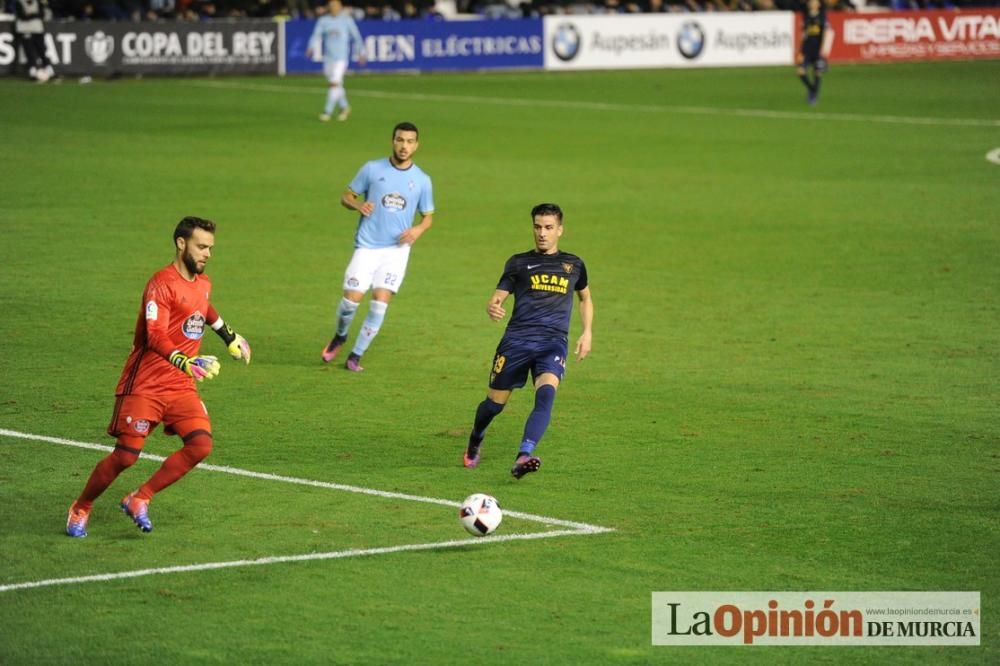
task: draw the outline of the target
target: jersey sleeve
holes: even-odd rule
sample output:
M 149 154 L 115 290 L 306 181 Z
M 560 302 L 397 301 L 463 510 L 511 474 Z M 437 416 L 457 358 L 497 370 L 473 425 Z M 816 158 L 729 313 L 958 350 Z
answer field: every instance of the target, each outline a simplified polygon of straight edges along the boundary
M 221 317 L 213 305 L 209 303 L 207 311 L 207 315 L 206 319 L 208 326 L 213 326 Z
M 359 53 L 364 53 L 364 44 L 357 24 L 352 18 L 349 23 L 349 31 L 350 37 Z
M 576 291 L 580 291 L 588 287 L 588 276 L 586 267 L 583 261 L 580 259 L 579 268 L 580 273 L 574 288 Z
M 173 300 L 169 286 L 157 280 L 152 280 L 147 286 L 143 296 L 144 306 L 144 315 L 147 343 L 150 348 L 168 360 L 175 348 L 170 338 L 169 331 L 171 316 L 171 305 Z
M 433 213 L 435 208 L 434 204 L 432 183 L 429 176 L 425 176 L 425 185 L 422 189 L 418 205 L 419 212 L 423 215 Z
M 317 20 L 312 33 L 309 39 L 309 48 L 316 49 L 320 47 L 320 40 L 323 29 L 324 21 L 321 19 Z
M 517 263 L 515 257 L 512 257 L 506 261 L 503 273 L 497 285 L 496 289 L 506 291 L 510 293 L 514 292 L 516 281 Z
M 371 163 L 370 162 L 363 165 L 349 185 L 349 190 L 358 195 L 367 195 L 369 187 L 370 179 L 369 175 L 371 167 Z

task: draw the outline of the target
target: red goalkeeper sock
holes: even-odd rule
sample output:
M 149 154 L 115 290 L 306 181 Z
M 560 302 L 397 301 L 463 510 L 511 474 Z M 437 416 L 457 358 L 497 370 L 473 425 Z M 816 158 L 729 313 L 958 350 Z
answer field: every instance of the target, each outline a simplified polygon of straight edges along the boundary
M 148 481 L 140 487 L 136 494 L 138 499 L 151 500 L 154 494 L 173 484 L 185 475 L 210 453 L 212 449 L 212 438 L 210 434 L 204 431 L 196 431 L 185 438 L 184 447 L 170 455 Z
M 143 443 L 142 438 L 137 438 L 137 441 L 121 440 L 117 443 L 113 452 L 97 463 L 76 503 L 77 508 L 88 509 L 92 507 L 94 501 L 111 485 L 121 472 L 135 463 L 139 456 Z

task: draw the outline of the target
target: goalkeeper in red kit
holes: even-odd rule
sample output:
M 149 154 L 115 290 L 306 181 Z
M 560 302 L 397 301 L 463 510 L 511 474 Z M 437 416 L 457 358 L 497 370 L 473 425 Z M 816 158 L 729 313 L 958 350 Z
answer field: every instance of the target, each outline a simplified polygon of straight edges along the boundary
M 215 377 L 220 369 L 217 357 L 200 354 L 201 339 L 208 326 L 221 337 L 230 355 L 249 364 L 251 356 L 250 345 L 224 321 L 209 302 L 212 285 L 204 270 L 213 248 L 216 225 L 211 221 L 195 217 L 184 217 L 174 229 L 175 258 L 171 263 L 153 275 L 146 285 L 135 330 L 133 345 L 116 389 L 116 401 L 108 433 L 117 440 L 114 451 L 96 465 L 80 495 L 69 509 L 66 532 L 71 537 L 85 537 L 90 512 L 94 502 L 122 472 L 136 462 L 148 435 L 162 422 L 165 433 L 178 435 L 183 443 L 145 483 L 122 499 L 120 507 L 144 533 L 153 530 L 147 508 L 154 494 L 176 482 L 208 455 L 213 445 L 210 419 L 194 383 Z

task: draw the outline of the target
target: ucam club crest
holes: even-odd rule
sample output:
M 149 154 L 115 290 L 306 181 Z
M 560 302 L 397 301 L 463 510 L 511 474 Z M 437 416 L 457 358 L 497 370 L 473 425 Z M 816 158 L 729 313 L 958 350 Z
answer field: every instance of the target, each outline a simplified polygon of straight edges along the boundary
M 87 36 L 84 41 L 85 51 L 88 57 L 92 60 L 95 65 L 105 65 L 114 52 L 114 38 L 100 30 L 91 35 Z

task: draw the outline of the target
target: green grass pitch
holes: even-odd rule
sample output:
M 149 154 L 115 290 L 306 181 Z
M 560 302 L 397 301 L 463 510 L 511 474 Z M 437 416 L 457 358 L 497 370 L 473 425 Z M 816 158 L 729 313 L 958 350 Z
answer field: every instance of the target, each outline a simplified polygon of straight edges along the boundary
M 210 274 L 217 308 L 254 346 L 251 367 L 226 359 L 219 377 L 201 388 L 216 431 L 211 465 L 318 482 L 312 486 L 200 468 L 154 499 L 154 533 L 141 535 L 115 506 L 159 464 L 140 460 L 97 502 L 85 541 L 63 536 L 65 513 L 102 451 L 0 434 L 0 586 L 161 568 L 167 573 L 0 591 L 0 663 L 328 664 L 997 663 L 1000 431 L 1000 166 L 985 159 L 1000 140 L 1000 62 L 835 67 L 827 76 L 820 105 L 810 108 L 791 68 L 350 77 L 347 85 L 354 111 L 348 123 L 318 123 L 324 92 L 321 77 L 119 80 L 39 86 L 0 80 L 0 429 L 102 445 L 145 279 L 172 257 L 171 228 L 184 214 L 207 216 L 220 224 Z M 667 590 L 969 590 L 982 592 L 982 645 L 977 648 L 669 648 L 650 645 L 650 593 Z M 508 255 L 531 248 L 530 207 L 555 200 L 567 211 L 561 247 L 586 259 L 596 308 L 593 356 L 570 366 L 539 454 L 542 470 L 518 482 L 508 472 L 531 401 L 521 390 L 490 430 L 479 469 L 463 470 L 460 456 L 502 327 L 486 319 L 485 305 Z M 321 363 L 356 222 L 338 198 L 363 161 L 388 154 L 392 125 L 415 121 L 423 139 L 415 160 L 435 179 L 436 224 L 415 246 L 405 283 L 359 376 Z M 607 532 L 404 550 L 466 538 L 452 506 L 337 490 L 335 484 L 456 502 L 472 492 L 489 492 L 510 512 L 498 536 L 565 529 L 513 515 L 519 512 L 612 529 Z M 198 570 L 168 568 L 287 557 L 269 564 Z M 166 456 L 179 444 L 156 432 L 147 452 Z M 309 559 L 305 556 L 366 550 L 367 556 Z M 223 352 L 210 335 L 205 349 Z

